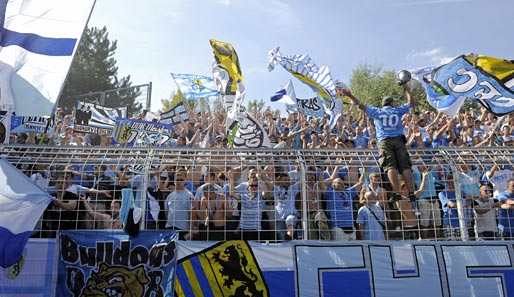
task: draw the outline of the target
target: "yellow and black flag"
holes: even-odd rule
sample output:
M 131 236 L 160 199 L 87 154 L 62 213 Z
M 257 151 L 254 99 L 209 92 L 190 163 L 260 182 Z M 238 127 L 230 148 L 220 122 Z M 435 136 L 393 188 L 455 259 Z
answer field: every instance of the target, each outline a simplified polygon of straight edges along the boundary
M 232 44 L 211 39 L 210 38 L 210 43 L 213 50 L 214 58 L 212 71 L 214 82 L 218 90 L 224 101 L 224 105 L 227 112 L 231 112 L 232 105 L 235 105 L 237 112 L 242 103 L 244 91 L 243 77 L 237 54 Z M 238 97 L 237 90 L 240 93 Z
M 177 264 L 175 283 L 175 296 L 182 296 L 269 296 L 269 292 L 261 271 L 250 247 L 246 241 L 231 241 L 221 242 L 199 252 L 191 255 L 180 260 Z

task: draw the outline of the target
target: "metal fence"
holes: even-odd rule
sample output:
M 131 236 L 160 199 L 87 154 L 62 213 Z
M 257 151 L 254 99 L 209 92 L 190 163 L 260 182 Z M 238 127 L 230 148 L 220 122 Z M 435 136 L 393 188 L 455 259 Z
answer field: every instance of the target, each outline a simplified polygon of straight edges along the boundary
M 393 194 L 386 175 L 379 170 L 377 150 L 269 150 L 122 148 L 55 147 L 2 145 L 1 155 L 59 200 L 50 204 L 36 227 L 33 237 L 54 237 L 56 229 L 86 229 L 133 228 L 149 229 L 170 228 L 178 230 L 184 240 L 210 240 L 243 239 L 274 242 L 295 239 L 326 240 L 367 239 L 406 240 L 419 239 L 442 240 L 461 240 L 502 239 L 502 230 L 497 227 L 499 205 L 489 188 L 481 188 L 480 184 L 491 184 L 491 191 L 504 192 L 514 169 L 513 148 L 434 149 L 410 150 L 416 184 L 417 201 L 409 201 L 405 190 L 401 201 L 389 201 Z M 128 217 L 140 223 L 134 226 L 126 221 L 122 222 L 119 214 L 122 201 L 128 205 L 133 201 L 135 208 Z M 450 190 L 453 182 L 455 191 Z

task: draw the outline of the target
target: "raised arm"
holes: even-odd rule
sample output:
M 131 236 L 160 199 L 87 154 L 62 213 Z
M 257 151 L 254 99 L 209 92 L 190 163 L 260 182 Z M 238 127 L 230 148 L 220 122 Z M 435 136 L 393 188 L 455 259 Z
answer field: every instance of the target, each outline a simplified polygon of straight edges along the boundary
M 349 97 L 353 104 L 357 106 L 358 107 L 363 111 L 365 111 L 367 106 L 363 103 L 358 100 L 352 93 L 349 89 L 343 89 L 342 93 L 347 96 Z
M 413 96 L 409 86 L 408 83 L 405 83 L 402 85 L 406 93 L 407 101 L 413 106 L 415 105 L 415 101 L 414 96 Z
M 235 183 L 233 174 L 231 170 L 230 169 L 227 173 L 227 177 L 229 181 L 229 195 L 234 198 L 238 200 L 240 200 L 240 198 L 239 194 L 236 190 L 235 187 Z
M 80 195 L 80 199 L 83 203 L 83 204 L 87 211 L 90 216 L 94 218 L 92 219 L 99 220 L 104 220 L 102 221 L 110 220 L 111 218 L 111 216 L 107 214 L 103 214 L 98 212 L 95 212 L 88 202 L 85 197 L 85 196 Z

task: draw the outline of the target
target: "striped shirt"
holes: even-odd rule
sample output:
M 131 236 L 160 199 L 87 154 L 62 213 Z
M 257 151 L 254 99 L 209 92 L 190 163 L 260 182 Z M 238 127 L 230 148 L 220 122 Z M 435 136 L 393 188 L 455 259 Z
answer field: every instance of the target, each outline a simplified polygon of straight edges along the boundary
M 241 204 L 240 223 L 240 230 L 261 230 L 262 211 L 264 210 L 264 201 L 262 197 L 260 192 L 257 192 L 254 197 L 250 197 L 248 191 L 247 184 L 241 184 L 235 188 L 239 195 L 240 200 Z
M 331 184 L 327 189 L 325 196 L 327 203 L 327 208 L 329 212 L 331 221 L 332 223 L 332 227 L 353 227 L 354 224 L 353 219 L 353 205 L 352 196 L 357 195 L 357 192 L 355 191 L 355 187 L 348 188 L 341 192 L 335 191 Z

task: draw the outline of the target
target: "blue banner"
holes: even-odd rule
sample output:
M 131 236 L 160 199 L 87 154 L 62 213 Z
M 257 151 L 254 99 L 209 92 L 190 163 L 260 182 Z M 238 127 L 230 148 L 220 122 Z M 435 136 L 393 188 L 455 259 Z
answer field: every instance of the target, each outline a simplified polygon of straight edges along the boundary
M 171 137 L 172 125 L 150 121 L 139 120 L 123 118 L 117 118 L 115 124 L 112 139 L 113 143 L 120 144 L 127 146 L 135 146 L 139 147 L 144 146 L 160 146 L 168 141 Z
M 28 133 L 32 132 L 37 133 L 44 133 L 46 128 L 49 117 L 27 116 L 11 116 L 11 133 Z M 52 120 L 52 124 L 48 128 L 46 135 L 53 135 L 55 126 Z
M 59 246 L 58 263 L 58 272 L 56 290 L 56 296 L 172 296 L 176 261 L 176 243 L 177 237 L 175 232 L 163 230 L 155 231 L 141 231 L 137 237 L 131 237 L 122 231 L 87 231 L 65 231 L 59 232 L 57 242 Z

